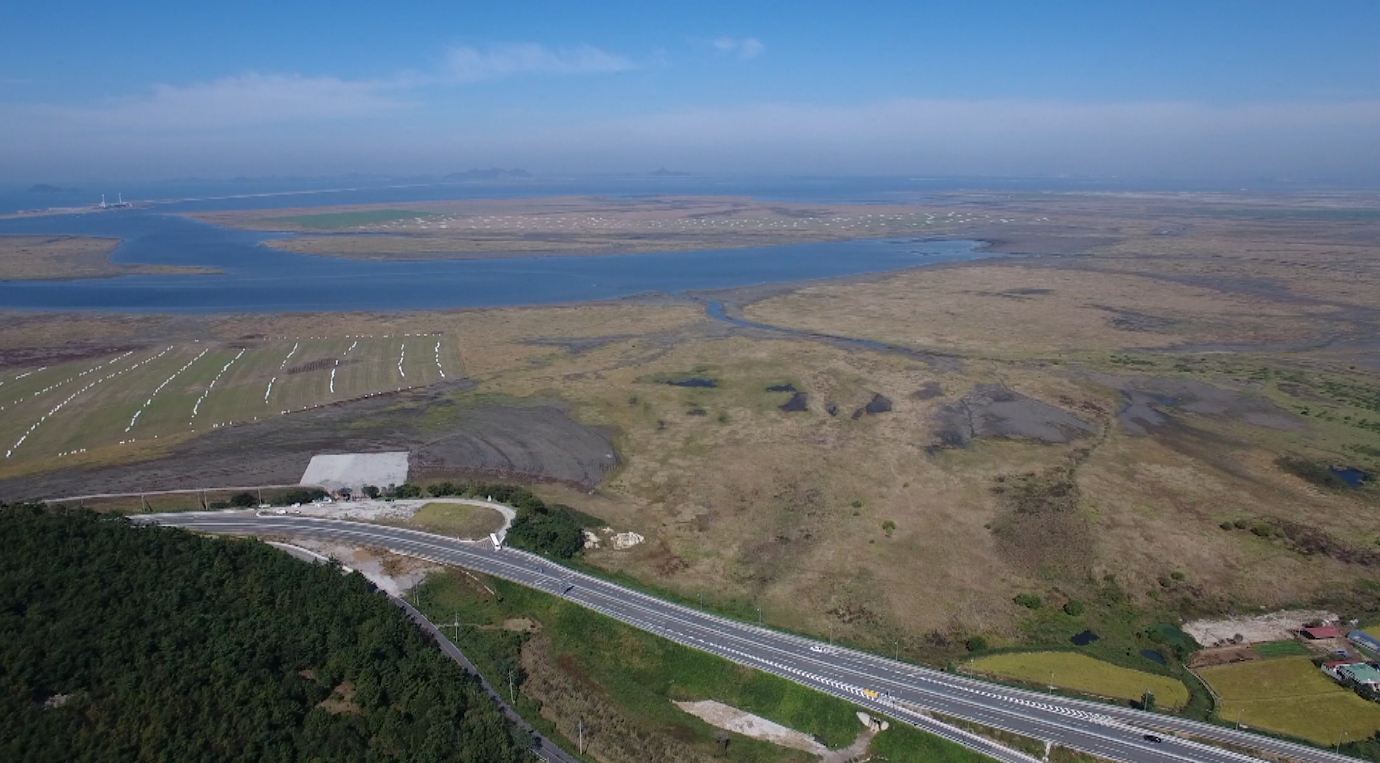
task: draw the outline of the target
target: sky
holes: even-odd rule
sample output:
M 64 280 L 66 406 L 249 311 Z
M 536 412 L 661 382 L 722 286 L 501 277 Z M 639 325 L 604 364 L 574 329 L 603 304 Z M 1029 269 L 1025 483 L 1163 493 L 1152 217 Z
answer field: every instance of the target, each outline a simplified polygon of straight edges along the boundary
M 661 167 L 699 173 L 806 175 L 893 175 L 1254 180 L 1380 184 L 1380 1 L 1224 1 L 902 2 L 486 2 L 80 2 L 12 0 L 0 8 L 0 183 L 204 176 L 446 173 L 473 167 L 521 167 L 538 174 L 644 172 Z

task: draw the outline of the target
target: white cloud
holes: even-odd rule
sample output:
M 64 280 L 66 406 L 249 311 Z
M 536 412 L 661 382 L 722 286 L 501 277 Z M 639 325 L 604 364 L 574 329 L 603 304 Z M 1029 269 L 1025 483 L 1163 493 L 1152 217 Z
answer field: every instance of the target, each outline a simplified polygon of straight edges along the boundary
M 741 37 L 721 36 L 710 41 L 711 46 L 721 54 L 732 55 L 743 60 L 749 60 L 757 57 L 765 52 L 765 44 L 755 37 Z
M 472 82 L 497 78 L 520 73 L 563 74 L 608 73 L 624 71 L 636 68 L 634 63 L 625 57 L 586 44 L 567 48 L 551 48 L 535 43 L 502 43 L 489 45 L 481 49 L 469 46 L 455 46 L 448 51 L 445 61 L 445 74 L 457 82 Z
M 83 106 L 37 106 L 30 109 L 34 116 L 45 117 L 59 124 L 91 128 L 157 130 L 236 128 L 267 124 L 365 117 L 396 110 L 407 104 L 399 97 L 400 81 L 345 80 L 331 77 L 252 73 L 186 85 L 155 84 L 144 94 L 110 99 Z

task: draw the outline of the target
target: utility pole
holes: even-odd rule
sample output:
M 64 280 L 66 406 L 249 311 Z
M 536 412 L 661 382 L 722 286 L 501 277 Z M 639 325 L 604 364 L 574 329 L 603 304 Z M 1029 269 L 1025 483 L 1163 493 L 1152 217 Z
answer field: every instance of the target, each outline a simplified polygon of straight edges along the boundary
M 579 741 L 578 745 L 580 754 L 583 755 L 585 750 L 584 747 L 584 728 L 583 719 L 581 718 L 578 722 L 578 727 Z
M 756 605 L 758 616 L 758 620 L 760 626 L 763 623 L 762 608 L 760 603 Z

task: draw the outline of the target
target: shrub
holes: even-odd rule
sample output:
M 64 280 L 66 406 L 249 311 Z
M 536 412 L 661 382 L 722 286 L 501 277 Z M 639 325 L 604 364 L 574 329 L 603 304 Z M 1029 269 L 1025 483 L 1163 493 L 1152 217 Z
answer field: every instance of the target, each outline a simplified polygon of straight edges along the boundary
M 240 492 L 231 497 L 229 503 L 233 506 L 243 508 L 248 508 L 256 505 L 258 502 L 253 494 L 246 492 Z
M 1078 601 L 1070 600 L 1064 604 L 1062 608 L 1065 614 L 1072 616 L 1080 616 L 1084 611 L 1084 605 Z
M 1042 600 L 1038 595 L 1026 593 L 1021 593 L 1013 597 L 1013 602 L 1020 606 L 1033 610 L 1041 608 L 1042 604 Z
M 980 636 L 972 636 L 965 641 L 965 646 L 968 652 L 973 653 L 984 651 L 989 647 L 984 637 Z

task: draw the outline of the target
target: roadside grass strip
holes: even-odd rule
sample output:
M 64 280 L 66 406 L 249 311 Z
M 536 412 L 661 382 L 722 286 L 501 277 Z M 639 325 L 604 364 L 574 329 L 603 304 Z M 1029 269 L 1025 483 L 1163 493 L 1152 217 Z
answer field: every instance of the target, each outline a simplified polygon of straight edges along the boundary
M 1253 661 L 1201 668 L 1196 672 L 1222 700 L 1217 714 L 1224 720 L 1302 738 L 1327 747 L 1365 739 L 1380 730 L 1380 704 L 1367 701 L 1322 673 L 1306 655 Z
M 991 655 L 966 662 L 964 667 L 970 671 L 1032 684 L 1051 685 L 1092 695 L 1125 700 L 1140 700 L 1147 691 L 1151 692 L 1160 706 L 1168 708 L 1182 707 L 1189 701 L 1189 692 L 1182 682 L 1174 678 L 1122 667 L 1075 652 L 1048 651 L 1044 652 L 1016 652 Z
M 245 354 L 246 350 L 241 348 L 238 353 L 225 364 L 211 381 L 194 404 L 188 426 L 190 427 L 198 415 L 200 410 L 201 405 L 206 399 L 214 388 L 216 384 L 231 366 Z
M 209 351 L 209 347 L 202 349 L 200 353 L 190 360 L 160 383 L 141 406 L 135 411 L 123 432 L 128 433 L 133 429 L 142 413 L 150 406 L 159 393 Z
M 57 404 L 30 426 L 26 432 L 6 451 L 5 458 L 9 459 L 44 422 L 58 413 L 75 399 L 91 389 L 105 382 L 141 367 L 164 356 L 174 348 L 170 345 L 162 351 L 123 369 L 109 373 L 91 380 Z M 101 369 L 120 359 L 129 357 L 134 351 L 130 351 L 100 365 Z

